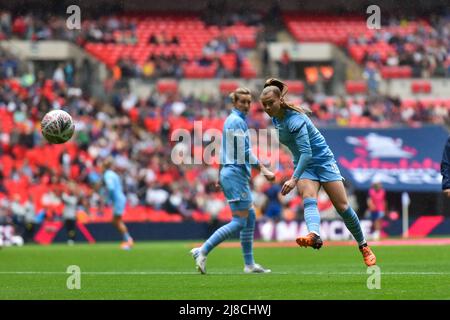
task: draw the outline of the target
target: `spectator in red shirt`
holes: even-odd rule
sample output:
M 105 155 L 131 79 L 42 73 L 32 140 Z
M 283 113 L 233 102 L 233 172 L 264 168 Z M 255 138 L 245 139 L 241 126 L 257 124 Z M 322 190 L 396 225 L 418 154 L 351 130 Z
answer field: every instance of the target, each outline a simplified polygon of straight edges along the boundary
M 367 202 L 373 224 L 373 240 L 380 240 L 381 224 L 382 218 L 384 217 L 386 208 L 386 195 L 382 185 L 380 181 L 374 181 L 369 191 L 369 196 Z

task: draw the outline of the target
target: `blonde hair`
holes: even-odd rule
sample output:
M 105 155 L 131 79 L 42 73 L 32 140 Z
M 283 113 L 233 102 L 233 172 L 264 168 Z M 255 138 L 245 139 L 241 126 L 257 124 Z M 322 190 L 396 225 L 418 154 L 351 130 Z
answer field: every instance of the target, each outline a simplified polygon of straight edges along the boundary
M 281 102 L 281 107 L 285 108 L 286 109 L 290 109 L 300 113 L 307 114 L 312 113 L 311 109 L 304 107 L 295 105 L 284 100 L 284 96 L 286 95 L 288 91 L 288 87 L 285 83 L 278 79 L 274 78 L 269 78 L 271 79 L 266 80 L 262 94 L 263 95 L 271 91 L 273 92 L 280 98 Z
M 234 104 L 238 99 L 239 97 L 237 96 L 242 95 L 251 95 L 251 91 L 247 88 L 243 87 L 239 87 L 229 95 L 229 96 Z

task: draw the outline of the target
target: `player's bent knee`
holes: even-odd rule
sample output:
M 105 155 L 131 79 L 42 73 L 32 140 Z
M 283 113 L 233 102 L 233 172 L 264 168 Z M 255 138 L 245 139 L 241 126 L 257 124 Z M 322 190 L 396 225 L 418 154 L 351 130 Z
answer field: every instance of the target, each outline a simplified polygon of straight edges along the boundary
M 308 191 L 304 191 L 300 194 L 302 194 L 302 197 L 303 199 L 308 198 L 312 198 L 316 199 L 317 198 L 317 194 L 314 192 Z

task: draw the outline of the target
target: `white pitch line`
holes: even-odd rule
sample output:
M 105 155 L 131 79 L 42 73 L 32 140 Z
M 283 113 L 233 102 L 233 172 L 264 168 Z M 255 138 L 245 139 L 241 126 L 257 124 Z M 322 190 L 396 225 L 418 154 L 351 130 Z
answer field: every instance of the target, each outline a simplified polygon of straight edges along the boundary
M 156 271 L 152 272 L 153 271 L 147 272 L 85 272 L 81 271 L 80 273 L 86 275 L 195 275 L 200 273 L 198 272 L 166 272 L 162 271 L 160 272 Z M 56 272 L 48 271 L 0 271 L 0 275 L 4 274 L 27 275 L 51 275 L 68 274 L 72 273 L 54 271 Z M 217 272 L 208 272 L 208 274 L 213 275 L 239 275 L 244 273 Z M 288 274 L 290 273 L 284 272 L 272 272 L 272 274 Z
M 85 272 L 81 271 L 81 274 L 88 275 L 191 275 L 200 274 L 197 272 L 180 272 L 158 271 L 145 271 L 141 272 L 127 271 L 122 272 L 120 271 L 87 271 Z M 270 274 L 285 275 L 367 275 L 367 272 L 304 272 L 298 271 L 296 272 L 273 272 Z M 51 275 L 72 274 L 62 271 L 0 271 L 0 275 L 4 274 L 5 275 L 11 274 L 16 275 Z M 381 275 L 450 275 L 450 272 L 416 272 L 413 271 L 409 272 L 381 272 Z M 244 275 L 244 273 L 216 272 L 208 272 L 209 275 Z

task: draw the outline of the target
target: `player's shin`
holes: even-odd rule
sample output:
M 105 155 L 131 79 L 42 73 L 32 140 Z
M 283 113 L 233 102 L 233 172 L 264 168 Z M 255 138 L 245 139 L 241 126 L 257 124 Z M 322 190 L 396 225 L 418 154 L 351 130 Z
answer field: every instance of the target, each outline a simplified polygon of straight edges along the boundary
M 314 198 L 305 198 L 304 201 L 304 216 L 305 220 L 308 230 L 309 233 L 314 233 L 320 236 L 320 216 L 317 205 L 317 200 Z
M 225 240 L 229 238 L 233 234 L 245 228 L 247 219 L 246 217 L 242 217 L 234 216 L 232 221 L 218 229 L 214 233 L 203 245 L 200 249 L 202 254 L 207 255 L 212 249 Z
M 247 219 L 247 223 L 246 227 L 241 230 L 240 235 L 241 246 L 244 259 L 245 265 L 254 265 L 253 247 L 254 231 L 255 226 L 256 214 L 254 208 L 250 208 L 249 213 Z
M 366 241 L 362 230 L 361 227 L 359 219 L 355 211 L 349 206 L 344 212 L 339 212 L 339 213 L 343 219 L 345 224 L 347 228 L 351 233 L 357 242 L 359 246 L 361 246 L 366 243 Z

